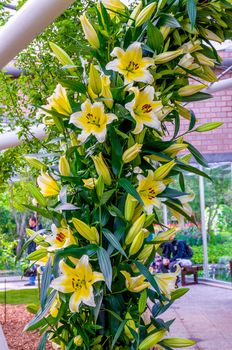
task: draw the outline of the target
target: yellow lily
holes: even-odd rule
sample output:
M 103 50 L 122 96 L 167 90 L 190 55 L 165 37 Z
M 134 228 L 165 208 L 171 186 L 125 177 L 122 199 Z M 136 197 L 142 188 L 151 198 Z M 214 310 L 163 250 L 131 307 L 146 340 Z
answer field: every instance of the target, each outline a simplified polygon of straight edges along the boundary
M 117 57 L 116 59 L 110 62 L 106 66 L 106 70 L 112 70 L 118 72 L 124 76 L 124 83 L 126 84 L 133 83 L 134 81 L 138 82 L 142 82 L 150 84 L 154 81 L 153 77 L 147 69 L 150 66 L 154 65 L 154 59 L 149 57 L 142 58 L 142 52 L 141 43 L 135 42 L 129 46 L 126 51 L 118 47 L 115 47 L 111 54 L 112 57 Z
M 46 237 L 45 241 L 49 243 L 50 245 L 47 249 L 47 251 L 52 252 L 58 249 L 60 249 L 68 246 L 73 244 L 77 244 L 77 242 L 73 235 L 73 234 L 69 227 L 56 227 L 56 225 L 52 224 L 51 226 L 52 234 Z
M 131 277 L 131 275 L 126 271 L 119 271 L 122 273 L 126 280 L 126 287 L 129 291 L 133 292 L 138 293 L 145 289 L 150 287 L 150 283 L 149 282 L 145 282 L 145 277 L 142 275 L 140 275 L 136 277 Z
M 81 111 L 75 113 L 71 115 L 70 122 L 77 126 L 78 128 L 82 129 L 82 133 L 78 136 L 78 140 L 82 142 L 83 144 L 90 135 L 94 135 L 100 143 L 104 142 L 106 137 L 106 133 L 107 131 L 106 126 L 112 122 L 113 120 L 117 119 L 116 115 L 110 113 L 106 114 L 104 111 L 104 105 L 100 102 L 98 102 L 91 104 L 90 100 L 87 99 L 81 106 Z
M 99 234 L 96 228 L 95 227 L 91 227 L 84 222 L 76 218 L 72 218 L 72 223 L 73 221 L 74 226 L 79 234 L 91 242 L 98 244 L 99 242 Z
M 141 132 L 144 126 L 144 125 L 148 126 L 152 128 L 159 129 L 160 127 L 160 122 L 157 117 L 156 112 L 162 108 L 162 105 L 160 101 L 154 101 L 154 89 L 152 86 L 148 86 L 143 90 L 141 91 L 136 87 L 129 89 L 135 94 L 135 98 L 130 102 L 125 105 L 125 108 L 130 111 L 131 115 L 136 121 L 136 126 L 133 132 L 135 135 Z
M 181 267 L 178 265 L 176 265 L 176 271 L 172 273 L 160 273 L 154 274 L 154 277 L 161 291 L 169 298 L 170 298 L 171 292 L 175 290 L 176 280 L 181 271 Z
M 185 195 L 178 197 L 178 199 L 181 203 L 183 205 L 178 207 L 183 210 L 187 215 L 191 217 L 193 213 L 193 211 L 189 203 L 190 202 L 194 199 L 195 195 L 196 194 L 192 193 L 189 195 Z M 176 217 L 180 226 L 182 227 L 184 224 L 184 216 L 182 215 L 178 212 L 173 209 L 170 209 L 172 215 Z
M 48 103 L 47 105 L 41 106 L 49 111 L 54 110 L 61 114 L 65 116 L 69 116 L 72 114 L 72 110 L 68 99 L 66 89 L 60 84 L 58 84 L 53 94 L 47 99 Z M 50 114 L 44 111 L 42 111 L 38 114 L 44 114 L 50 116 Z
M 146 178 L 142 175 L 138 175 L 137 177 L 139 181 L 139 185 L 137 189 L 137 191 L 143 201 L 145 210 L 149 214 L 151 214 L 153 210 L 154 205 L 155 206 L 159 208 L 160 206 L 160 200 L 156 198 L 158 194 L 162 193 L 166 187 L 163 181 L 158 181 L 154 179 L 154 173 L 152 170 L 148 170 L 148 174 Z
M 84 183 L 84 187 L 85 187 L 92 190 L 93 189 L 94 189 L 97 182 L 97 179 L 95 178 L 91 178 L 87 179 L 82 179 L 82 180 Z
M 60 189 L 56 181 L 47 173 L 42 172 L 42 173 L 37 179 L 38 186 L 40 187 L 41 193 L 42 193 L 44 197 L 54 196 L 59 194 L 60 190 Z
M 104 183 L 109 186 L 111 185 L 112 181 L 111 177 L 110 172 L 107 165 L 106 165 L 105 161 L 102 156 L 102 153 L 99 153 L 99 154 L 95 156 L 91 156 L 92 159 L 94 163 L 96 170 L 96 171 L 98 175 L 103 177 Z
M 92 25 L 89 21 L 85 14 L 81 16 L 80 15 L 80 20 L 82 27 L 83 30 L 85 35 L 86 40 L 88 41 L 93 48 L 98 49 L 100 48 L 100 44 L 97 33 L 96 32 Z
M 102 273 L 92 271 L 91 265 L 89 263 L 89 258 L 87 255 L 83 255 L 80 260 L 78 260 L 76 267 L 72 268 L 62 261 L 61 260 L 60 266 L 60 270 L 63 275 L 59 277 L 52 281 L 51 286 L 55 289 L 63 293 L 73 293 L 70 299 L 69 303 L 69 307 L 72 312 L 79 312 L 79 309 L 81 302 L 94 308 L 95 304 L 93 290 L 93 284 L 99 281 L 103 281 L 104 279 Z
M 81 335 L 77 335 L 76 338 L 75 336 L 73 341 L 75 345 L 79 347 L 82 346 L 83 342 L 83 337 L 82 339 Z
M 49 310 L 50 315 L 54 318 L 56 318 L 58 314 L 60 306 L 61 306 L 61 302 L 59 298 L 59 296 L 57 296 L 54 301 L 52 305 Z

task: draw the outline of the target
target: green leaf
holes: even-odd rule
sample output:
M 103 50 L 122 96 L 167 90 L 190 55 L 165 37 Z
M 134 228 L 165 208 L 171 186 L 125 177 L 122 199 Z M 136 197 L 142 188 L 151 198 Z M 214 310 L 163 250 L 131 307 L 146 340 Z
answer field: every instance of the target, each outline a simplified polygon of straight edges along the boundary
M 171 300 L 173 301 L 181 297 L 189 291 L 189 288 L 179 288 L 177 289 L 171 293 Z
M 177 20 L 176 18 L 171 15 L 167 14 L 162 14 L 159 19 L 157 24 L 158 24 L 159 27 L 166 26 L 166 27 L 175 28 L 180 28 L 181 26 L 181 25 Z
M 188 215 L 186 213 L 182 208 L 180 204 L 175 202 L 174 200 L 168 200 L 163 203 L 165 204 L 170 208 L 176 211 L 182 215 L 189 221 L 195 224 L 196 226 L 197 224 L 194 217 L 192 215 L 191 217 Z
M 61 210 L 65 210 L 63 211 L 68 210 L 77 210 L 81 208 L 77 207 L 74 205 L 70 203 L 66 203 L 62 204 L 63 203 L 59 204 L 56 208 L 55 206 L 55 210 L 59 211 Z
M 194 113 L 191 109 L 190 111 L 190 115 L 191 117 L 189 127 L 189 131 L 193 129 L 196 123 L 196 118 Z
M 125 219 L 122 213 L 117 207 L 112 204 L 110 204 L 112 205 L 108 207 L 108 210 L 111 215 L 112 216 L 117 217 L 124 221 L 125 221 Z
M 171 188 L 167 188 L 160 194 L 156 196 L 159 197 L 174 198 L 175 198 L 185 195 L 189 194 L 188 193 L 182 192 L 179 191 Z
M 135 263 L 135 264 L 139 270 L 148 281 L 149 283 L 150 281 L 151 286 L 156 290 L 159 295 L 161 295 L 161 293 L 158 285 L 154 277 L 144 265 L 138 261 L 134 260 L 133 263 Z
M 109 290 L 111 291 L 112 277 L 112 267 L 109 255 L 106 250 L 102 247 L 98 247 L 97 252 L 98 259 L 101 272 L 102 272 L 105 280 L 105 282 Z
M 204 167 L 208 167 L 208 164 L 206 160 L 202 154 L 191 144 L 187 142 L 184 143 L 188 144 L 188 149 L 190 152 L 194 157 L 198 163 Z
M 120 172 L 122 165 L 122 159 L 123 149 L 119 140 L 119 138 L 114 129 L 115 128 L 109 128 L 109 136 L 110 134 L 112 149 L 111 147 L 112 161 L 112 169 L 115 175 L 118 176 Z
M 195 26 L 197 10 L 196 4 L 196 0 L 187 0 L 187 10 L 191 25 L 192 29 Z
M 192 102 L 206 100 L 206 99 L 213 98 L 213 96 L 207 93 L 202 92 L 198 92 L 198 93 L 188 96 L 178 96 L 177 99 L 184 102 Z
M 123 330 L 125 325 L 127 322 L 127 320 L 123 320 L 119 326 L 116 333 L 115 334 L 115 335 L 112 342 L 111 349 L 111 350 L 115 348 L 114 347 Z
M 139 314 L 142 314 L 145 310 L 147 303 L 147 291 L 146 289 L 142 291 L 139 299 L 138 310 Z
M 102 231 L 104 235 L 114 248 L 127 258 L 127 256 L 120 243 L 114 234 L 113 234 L 108 230 L 103 228 L 103 231 Z
M 51 257 L 50 257 L 46 265 L 42 274 L 41 288 L 40 293 L 40 302 L 42 311 L 46 304 L 48 291 L 50 284 L 51 280 L 52 268 L 52 261 Z
M 147 32 L 148 36 L 147 45 L 158 54 L 162 51 L 163 46 L 164 42 L 163 36 L 158 28 L 154 26 L 151 22 L 149 22 L 147 28 Z
M 44 217 L 52 220 L 53 216 L 53 214 L 49 211 L 45 209 L 40 208 L 36 206 L 23 204 L 23 206 L 24 206 L 29 209 L 33 211 L 35 211 Z
M 27 183 L 26 186 L 31 194 L 42 207 L 46 207 L 47 206 L 47 202 L 46 200 L 39 190 L 31 183 Z
M 25 326 L 24 331 L 28 331 L 33 330 L 37 328 L 39 322 L 46 316 L 54 301 L 57 294 L 57 290 L 53 290 L 49 296 L 48 296 L 46 305 L 43 310 L 41 308 L 38 312 L 33 319 L 29 321 L 29 323 Z
M 45 332 L 41 338 L 39 343 L 38 346 L 37 350 L 46 350 L 46 344 L 49 333 L 47 332 Z
M 114 231 L 114 237 L 118 240 L 116 241 L 120 241 L 124 235 L 126 230 L 126 226 L 122 224 L 116 229 L 115 233 Z M 114 249 L 113 245 L 110 245 L 107 250 L 108 254 L 111 255 Z
M 180 172 L 179 175 L 179 184 L 182 191 L 185 192 L 185 183 L 184 176 L 182 172 Z
M 129 180 L 128 180 L 125 178 L 121 178 L 118 183 L 119 183 L 120 186 L 123 187 L 126 192 L 132 195 L 135 199 L 139 201 L 141 205 L 145 205 L 144 204 L 140 196 Z
M 222 122 L 208 122 L 210 123 L 206 123 L 199 126 L 194 130 L 197 132 L 205 132 L 210 131 L 219 127 L 224 123 Z
M 174 169 L 179 170 L 177 169 L 179 168 L 189 172 L 192 173 L 196 174 L 200 176 L 202 176 L 212 181 L 211 177 L 204 172 L 200 170 L 199 169 L 187 164 L 182 163 L 178 161 L 178 163 L 177 161 L 178 167 L 176 166 L 176 168 Z
M 106 204 L 107 202 L 113 194 L 115 191 L 115 189 L 114 189 L 104 192 L 101 198 L 101 201 L 100 201 L 102 205 Z
M 73 79 L 59 79 L 60 84 L 65 87 L 73 91 L 78 92 L 84 94 L 85 94 L 87 90 L 85 85 L 84 84 Z

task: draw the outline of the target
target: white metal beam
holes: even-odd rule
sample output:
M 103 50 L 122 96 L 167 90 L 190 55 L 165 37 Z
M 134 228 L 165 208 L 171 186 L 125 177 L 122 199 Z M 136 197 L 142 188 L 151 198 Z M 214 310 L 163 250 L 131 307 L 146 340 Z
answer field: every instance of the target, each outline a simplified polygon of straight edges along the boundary
M 204 178 L 201 176 L 199 176 L 199 182 L 200 196 L 200 200 L 201 220 L 201 229 L 203 245 L 204 263 L 203 262 L 204 270 L 204 277 L 207 278 L 209 277 L 208 257 L 207 235 L 206 229 L 205 216 L 205 199 L 204 182 Z M 200 166 L 200 170 L 203 170 L 202 166 Z
M 214 83 L 207 88 L 202 91 L 211 94 L 220 91 L 230 89 L 232 89 L 232 78 L 228 78 L 230 79 L 225 79 Z
M 9 132 L 2 134 L 0 134 L 0 151 L 18 146 L 24 142 L 24 140 L 23 139 L 19 139 L 18 134 L 18 132 L 21 130 L 16 130 L 14 131 Z M 45 129 L 45 125 L 41 124 L 40 125 L 30 128 L 30 135 L 28 135 L 28 138 L 31 139 L 34 137 L 35 137 L 41 140 L 45 138 L 46 136 Z
M 0 70 L 7 64 L 21 51 L 38 35 L 54 20 L 66 10 L 75 0 L 28 0 L 15 15 L 11 17 L 8 21 L 0 30 Z

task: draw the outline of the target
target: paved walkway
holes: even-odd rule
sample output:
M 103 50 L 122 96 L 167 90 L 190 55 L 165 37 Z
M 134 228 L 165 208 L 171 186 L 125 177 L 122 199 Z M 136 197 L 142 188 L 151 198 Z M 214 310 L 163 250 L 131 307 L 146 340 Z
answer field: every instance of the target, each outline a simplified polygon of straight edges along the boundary
M 189 338 L 197 341 L 197 345 L 186 349 L 197 350 L 232 350 L 232 290 L 200 284 L 196 285 L 190 286 L 190 291 L 180 299 L 175 302 L 173 307 L 163 314 L 165 320 L 176 318 L 176 320 L 171 327 L 171 331 L 169 336 L 176 336 Z
M 26 286 L 25 285 L 27 282 L 28 284 L 29 278 L 17 276 L 10 276 L 8 277 L 0 277 L 0 291 L 6 290 L 5 289 L 5 288 L 8 290 L 14 290 L 23 289 L 34 288 L 36 287 Z

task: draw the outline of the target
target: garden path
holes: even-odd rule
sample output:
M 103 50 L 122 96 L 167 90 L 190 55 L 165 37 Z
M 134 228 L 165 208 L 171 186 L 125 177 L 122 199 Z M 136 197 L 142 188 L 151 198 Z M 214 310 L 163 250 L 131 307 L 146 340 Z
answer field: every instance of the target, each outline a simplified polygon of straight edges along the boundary
M 171 328 L 170 337 L 176 337 L 176 336 L 189 338 L 197 341 L 197 345 L 185 349 L 198 350 L 232 350 L 232 289 L 227 289 L 200 284 L 190 286 L 190 291 L 180 299 L 176 301 L 174 305 L 162 315 L 166 320 L 176 318 L 176 319 Z

